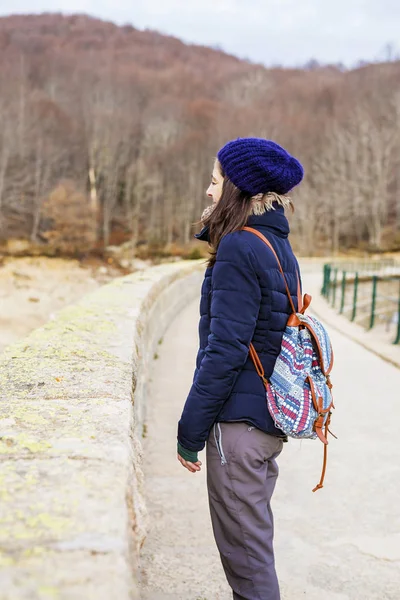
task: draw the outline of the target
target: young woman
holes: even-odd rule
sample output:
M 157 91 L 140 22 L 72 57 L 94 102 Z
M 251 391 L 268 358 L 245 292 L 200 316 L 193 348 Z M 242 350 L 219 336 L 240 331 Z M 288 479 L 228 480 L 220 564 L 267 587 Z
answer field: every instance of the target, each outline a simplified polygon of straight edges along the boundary
M 287 193 L 303 179 L 303 169 L 299 161 L 273 141 L 257 138 L 240 138 L 228 142 L 218 153 L 207 194 L 214 202 L 202 214 L 203 229 L 196 237 L 210 243 L 211 251 L 201 291 L 199 334 L 200 342 L 193 381 L 178 426 L 178 461 L 191 472 L 200 471 L 202 463 L 198 459 L 198 452 L 206 446 L 208 496 L 213 531 L 225 573 L 236 600 L 279 600 L 280 594 L 274 563 L 271 500 L 278 474 L 276 459 L 281 452 L 285 436 L 274 424 L 267 407 L 265 388 L 249 355 L 249 344 L 253 343 L 265 370 L 265 377 L 270 377 L 281 346 L 282 337 L 291 309 L 284 282 L 273 254 L 264 242 L 251 232 L 241 230 L 246 225 L 258 230 L 270 241 L 280 260 L 296 310 L 299 266 L 288 239 L 289 228 L 284 209 L 292 205 Z

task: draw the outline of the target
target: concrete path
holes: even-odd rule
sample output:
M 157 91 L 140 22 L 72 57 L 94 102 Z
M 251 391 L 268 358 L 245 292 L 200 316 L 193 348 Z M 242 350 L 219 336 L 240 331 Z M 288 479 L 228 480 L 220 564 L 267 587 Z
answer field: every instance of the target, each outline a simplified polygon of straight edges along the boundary
M 400 421 L 400 371 L 333 329 L 331 334 L 336 360 L 332 377 L 336 410 L 332 420 L 332 429 L 339 439 L 330 442 L 327 474 L 324 489 L 313 494 L 311 490 L 319 479 L 323 446 L 317 441 L 289 441 L 279 459 L 280 475 L 274 497 L 276 562 L 283 600 L 322 600 L 400 600 L 400 449 L 398 425 Z M 176 460 L 176 427 L 192 380 L 197 347 L 198 305 L 198 300 L 177 317 L 165 336 L 154 364 L 148 408 L 148 435 L 144 443 L 146 487 L 150 526 L 148 536 L 142 552 L 142 600 L 230 600 L 232 596 L 224 575 L 212 533 L 207 501 L 205 471 L 205 450 L 199 454 L 204 466 L 201 472 L 193 474 L 185 470 Z M 307 287 L 307 272 L 302 272 L 306 291 Z

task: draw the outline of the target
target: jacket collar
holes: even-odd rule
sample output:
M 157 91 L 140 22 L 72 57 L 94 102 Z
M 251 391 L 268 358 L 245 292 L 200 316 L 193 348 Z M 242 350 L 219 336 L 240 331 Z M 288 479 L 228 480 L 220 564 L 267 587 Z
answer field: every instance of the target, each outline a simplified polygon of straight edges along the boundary
M 248 217 L 247 224 L 248 226 L 256 228 L 266 228 L 279 237 L 283 238 L 287 238 L 290 232 L 289 224 L 284 212 L 284 207 L 276 203 L 274 203 L 275 210 L 266 211 L 260 215 L 255 215 L 253 214 Z M 199 240 L 209 242 L 208 228 L 206 225 L 199 233 L 193 236 Z
M 284 211 L 284 206 L 274 203 L 275 210 L 267 211 L 260 215 L 249 215 L 246 225 L 257 228 L 266 228 L 279 237 L 283 238 L 287 238 L 290 232 L 289 223 Z

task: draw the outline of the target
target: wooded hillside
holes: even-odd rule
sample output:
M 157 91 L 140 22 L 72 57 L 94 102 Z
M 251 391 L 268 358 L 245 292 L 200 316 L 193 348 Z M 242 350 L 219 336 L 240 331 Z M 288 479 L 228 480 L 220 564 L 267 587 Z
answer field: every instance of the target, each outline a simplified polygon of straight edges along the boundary
M 0 238 L 21 237 L 54 245 L 62 251 L 100 247 L 130 239 L 159 245 L 188 243 L 194 231 L 192 225 L 208 202 L 204 193 L 209 181 L 213 159 L 219 147 L 233 137 L 252 135 L 273 138 L 304 162 L 306 178 L 293 197 L 297 212 L 292 222 L 292 240 L 296 250 L 307 254 L 356 248 L 379 249 L 400 247 L 400 62 L 373 64 L 347 73 L 331 66 L 309 70 L 267 69 L 205 47 L 187 45 L 174 38 L 128 26 L 120 27 L 85 16 L 50 15 L 1 17 L 0 21 Z

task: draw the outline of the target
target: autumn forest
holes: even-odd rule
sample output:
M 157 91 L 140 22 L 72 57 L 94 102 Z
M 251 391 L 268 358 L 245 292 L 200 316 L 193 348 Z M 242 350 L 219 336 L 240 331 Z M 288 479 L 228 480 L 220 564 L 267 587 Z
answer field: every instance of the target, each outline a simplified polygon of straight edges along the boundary
M 104 248 L 130 240 L 134 247 L 144 243 L 155 246 L 188 245 L 198 228 L 195 224 L 208 201 L 204 192 L 209 182 L 214 157 L 219 147 L 233 137 L 253 135 L 274 139 L 298 157 L 305 166 L 306 178 L 292 198 L 297 211 L 290 217 L 294 249 L 306 255 L 327 254 L 353 250 L 374 251 L 400 250 L 400 62 L 365 65 L 350 72 L 334 66 L 317 66 L 301 69 L 266 68 L 210 48 L 184 44 L 179 40 L 150 31 L 140 31 L 131 26 L 120 27 L 85 16 L 52 15 L 1 17 L 0 21 L 0 243 L 10 238 L 26 239 L 35 244 L 53 247 L 61 253 Z

